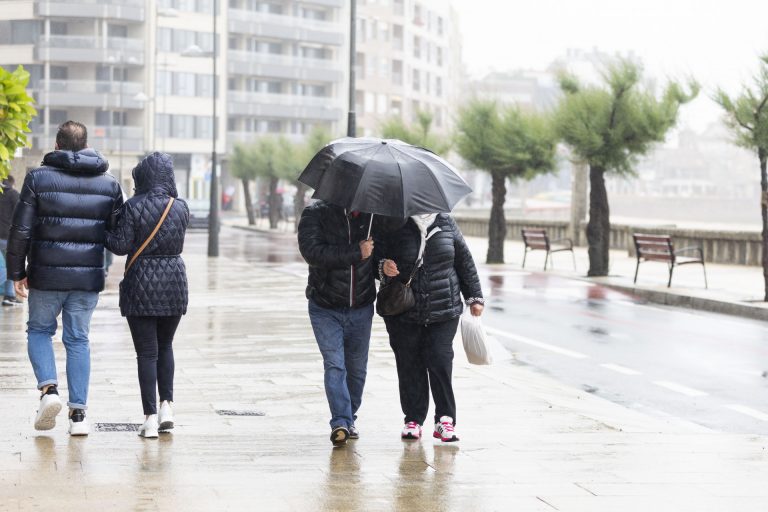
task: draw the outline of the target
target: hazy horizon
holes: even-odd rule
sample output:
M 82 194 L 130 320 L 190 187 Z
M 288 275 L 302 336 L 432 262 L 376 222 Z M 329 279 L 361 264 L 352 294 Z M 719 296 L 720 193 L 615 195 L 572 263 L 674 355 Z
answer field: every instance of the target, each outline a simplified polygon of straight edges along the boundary
M 698 99 L 683 110 L 679 127 L 689 126 L 699 130 L 720 117 L 719 107 L 709 99 L 717 87 L 722 87 L 730 93 L 738 92 L 742 84 L 751 80 L 757 68 L 759 55 L 768 53 L 768 1 L 734 0 L 727 3 L 711 1 L 679 0 L 674 1 L 648 0 L 641 2 L 620 2 L 608 0 L 539 0 L 535 2 L 476 0 L 454 0 L 463 37 L 464 61 L 470 76 L 477 78 L 492 70 L 503 71 L 519 69 L 542 70 L 555 59 L 564 55 L 568 49 L 589 50 L 596 49 L 609 54 L 633 54 L 640 58 L 648 76 L 661 80 L 695 78 L 703 87 Z

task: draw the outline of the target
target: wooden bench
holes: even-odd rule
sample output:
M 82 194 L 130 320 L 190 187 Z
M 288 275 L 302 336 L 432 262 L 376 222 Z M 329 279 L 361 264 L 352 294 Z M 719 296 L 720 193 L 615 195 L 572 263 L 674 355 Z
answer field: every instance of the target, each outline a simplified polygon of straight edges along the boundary
M 550 255 L 557 252 L 570 251 L 572 255 L 574 271 L 576 268 L 575 256 L 573 252 L 573 243 L 571 239 L 567 238 L 559 239 L 550 241 L 545 229 L 537 228 L 522 228 L 522 236 L 525 246 L 522 267 L 525 268 L 526 259 L 529 251 L 540 250 L 546 251 L 544 266 L 544 270 L 547 270 L 547 265 L 550 260 Z
M 669 274 L 668 287 L 671 287 L 674 267 L 689 264 L 701 264 L 704 272 L 704 276 L 705 288 L 708 288 L 706 272 L 702 247 L 698 246 L 693 246 L 675 249 L 670 236 L 664 235 L 657 235 L 637 234 L 633 234 L 633 236 L 636 251 L 637 262 L 634 280 L 636 284 L 640 263 L 644 261 L 657 261 L 667 263 L 669 270 Z M 685 253 L 693 253 L 695 256 L 680 256 Z

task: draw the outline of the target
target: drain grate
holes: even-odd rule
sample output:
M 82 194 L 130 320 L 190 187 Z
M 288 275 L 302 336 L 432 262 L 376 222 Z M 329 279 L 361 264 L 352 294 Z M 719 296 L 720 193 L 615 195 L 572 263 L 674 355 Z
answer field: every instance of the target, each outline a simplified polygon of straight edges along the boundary
M 225 409 L 223 410 L 216 410 L 216 413 L 223 416 L 265 416 L 266 413 L 259 411 L 250 411 L 246 410 L 242 411 L 230 410 Z
M 138 432 L 142 424 L 126 423 L 96 423 L 94 428 L 96 432 Z

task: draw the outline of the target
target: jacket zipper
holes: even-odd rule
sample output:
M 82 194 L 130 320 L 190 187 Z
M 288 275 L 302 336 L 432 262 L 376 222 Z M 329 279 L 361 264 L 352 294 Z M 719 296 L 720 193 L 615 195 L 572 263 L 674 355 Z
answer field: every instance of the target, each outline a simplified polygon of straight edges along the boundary
M 349 304 L 349 308 L 353 307 L 354 298 L 354 263 L 350 267 L 350 285 Z M 348 215 L 345 209 L 345 217 L 347 222 L 348 232 L 348 239 L 350 244 L 352 243 L 351 234 L 351 227 Z

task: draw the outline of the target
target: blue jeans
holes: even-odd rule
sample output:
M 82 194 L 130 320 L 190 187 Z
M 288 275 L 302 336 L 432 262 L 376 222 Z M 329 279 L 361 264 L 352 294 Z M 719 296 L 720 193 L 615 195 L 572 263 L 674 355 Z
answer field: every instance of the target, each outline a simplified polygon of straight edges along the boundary
M 7 271 L 5 259 L 7 247 L 7 240 L 0 239 L 0 292 L 2 292 L 4 297 L 11 298 L 15 298 L 15 292 L 13 282 L 7 279 Z
M 373 311 L 373 305 L 364 306 L 359 308 L 346 308 L 330 309 L 321 307 L 310 299 L 308 309 L 312 326 L 324 363 L 324 385 L 332 417 L 330 421 L 331 429 L 341 426 L 348 428 L 353 425 L 360 405 L 367 372 L 367 366 Z
M 90 371 L 89 327 L 91 318 L 98 301 L 98 292 L 71 291 L 67 292 L 29 289 L 28 354 L 40 389 L 47 385 L 58 383 L 52 336 L 56 333 L 58 316 L 62 313 L 63 329 L 62 340 L 66 350 L 66 369 L 69 394 L 68 407 L 75 409 L 86 409 Z

